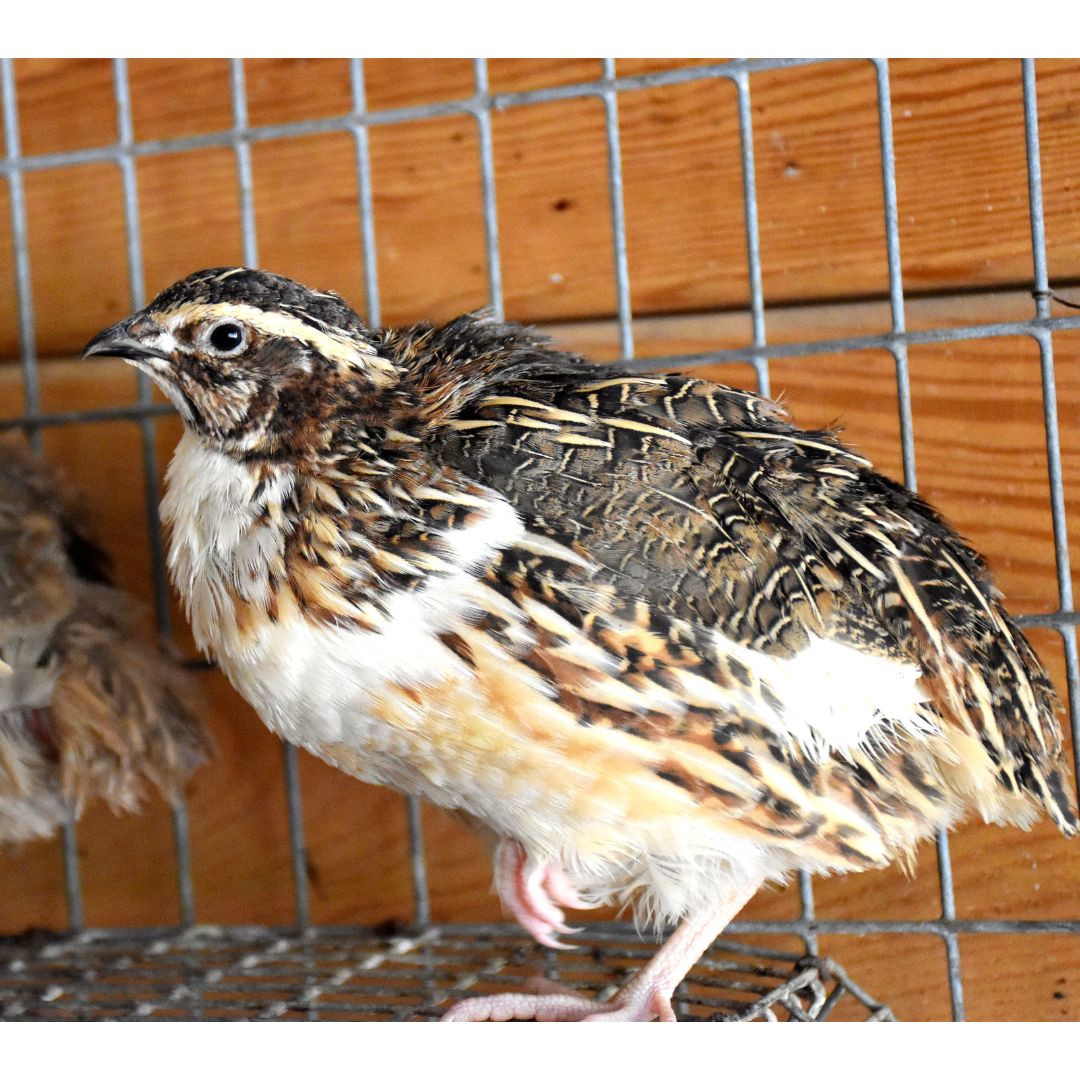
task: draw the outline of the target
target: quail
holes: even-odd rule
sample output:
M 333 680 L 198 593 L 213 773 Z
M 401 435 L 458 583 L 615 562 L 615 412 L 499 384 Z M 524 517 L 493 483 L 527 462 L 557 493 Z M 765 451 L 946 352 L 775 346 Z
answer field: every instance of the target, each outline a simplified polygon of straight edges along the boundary
M 678 926 L 650 963 L 603 1005 L 571 993 L 504 994 L 458 1002 L 448 1020 L 674 1020 L 670 994 L 706 947 L 761 885 L 796 872 L 856 872 L 908 859 L 919 841 L 975 812 L 991 822 L 1027 825 L 1044 812 L 1068 835 L 1078 822 L 1065 771 L 1056 694 L 1031 647 L 1004 609 L 983 560 L 931 508 L 826 432 L 797 429 L 780 405 L 751 393 L 679 375 L 634 375 L 555 350 L 537 333 L 473 313 L 441 326 L 371 329 L 338 297 L 253 268 L 215 268 L 193 274 L 90 342 L 85 354 L 121 357 L 150 375 L 179 410 L 186 428 L 170 466 L 162 514 L 171 532 L 169 564 L 200 647 L 212 655 L 273 731 L 361 779 L 390 786 L 460 812 L 496 837 L 495 886 L 505 906 L 540 943 L 557 946 L 565 907 L 630 902 L 642 922 Z
M 0 843 L 15 843 L 48 836 L 92 799 L 103 799 L 116 810 L 135 810 L 150 785 L 171 798 L 205 756 L 209 745 L 193 710 L 191 681 L 179 664 L 140 639 L 138 614 L 130 600 L 109 583 L 109 558 L 90 536 L 75 499 L 55 474 L 33 459 L 21 439 L 0 438 Z

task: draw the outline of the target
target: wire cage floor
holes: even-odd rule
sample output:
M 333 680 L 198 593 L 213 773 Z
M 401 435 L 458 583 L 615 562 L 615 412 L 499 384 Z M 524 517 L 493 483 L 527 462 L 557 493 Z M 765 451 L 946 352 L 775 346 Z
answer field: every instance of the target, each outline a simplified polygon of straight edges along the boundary
M 374 128 L 458 115 L 475 120 L 490 306 L 503 317 L 502 256 L 491 116 L 507 109 L 589 99 L 603 106 L 617 327 L 620 351 L 628 372 L 748 362 L 767 395 L 771 360 L 882 351 L 893 361 L 904 482 L 916 488 L 916 454 L 909 370 L 909 347 L 1021 336 L 1038 346 L 1057 593 L 1054 610 L 1019 620 L 1023 626 L 1051 629 L 1062 639 L 1076 763 L 1080 771 L 1080 660 L 1077 653 L 1055 376 L 1054 334 L 1080 329 L 1080 317 L 1052 315 L 1034 60 L 1016 64 L 1022 93 L 1032 266 L 1030 318 L 909 330 L 906 324 L 889 62 L 869 60 L 876 107 L 890 326 L 886 333 L 770 345 L 766 332 L 751 86 L 759 72 L 813 67 L 819 60 L 737 60 L 620 77 L 615 60 L 604 60 L 600 79 L 526 91 L 492 92 L 486 60 L 473 61 L 473 92 L 464 98 L 389 108 L 368 108 L 362 60 L 349 61 L 353 108 L 347 115 L 263 125 L 250 124 L 244 62 L 229 61 L 232 126 L 223 131 L 153 140 L 136 139 L 128 67 L 123 59 L 112 62 L 117 139 L 90 148 L 31 154 L 22 151 L 14 63 L 0 60 L 4 152 L 0 171 L 8 190 L 22 379 L 23 415 L 0 426 L 22 428 L 40 450 L 42 430 L 76 424 L 134 423 L 141 436 L 157 622 L 163 636 L 170 632 L 169 596 L 159 521 L 155 421 L 171 410 L 153 401 L 148 381 L 140 376 L 138 400 L 127 406 L 67 411 L 43 409 L 32 289 L 26 182 L 37 171 L 113 165 L 121 175 L 130 308 L 146 302 L 136 163 L 197 150 L 218 149 L 233 154 L 245 264 L 259 265 L 251 147 L 292 138 L 339 132 L 354 139 L 367 319 L 381 322 L 369 132 Z M 197 916 L 186 806 L 179 802 L 173 812 L 180 927 L 169 931 L 86 930 L 75 825 L 69 823 L 62 840 L 69 934 L 0 939 L 0 1017 L 7 1019 L 435 1019 L 451 998 L 519 985 L 523 976 L 540 973 L 605 997 L 655 948 L 625 927 L 588 927 L 574 941 L 583 947 L 564 956 L 540 949 L 511 927 L 431 923 L 419 806 L 410 802 L 408 815 L 415 928 L 389 932 L 312 926 L 300 781 L 295 748 L 284 748 L 284 770 L 297 929 L 191 927 Z M 735 88 L 752 333 L 746 346 L 636 360 L 619 125 L 619 95 L 640 90 L 720 80 Z M 958 934 L 1080 933 L 1080 920 L 958 920 L 948 837 L 938 838 L 939 917 L 902 923 L 867 919 L 817 923 L 813 887 L 806 876 L 799 882 L 799 918 L 751 930 L 803 939 L 808 957 L 720 939 L 675 999 L 680 1019 L 821 1020 L 838 1017 L 885 1020 L 893 1016 L 828 960 L 814 958 L 819 926 L 841 933 L 931 934 L 944 944 L 951 1015 L 961 1021 L 966 1013 Z
M 572 952 L 560 953 L 537 946 L 514 926 L 440 925 L 422 929 L 390 928 L 383 932 L 323 927 L 302 932 L 280 932 L 260 927 L 239 928 L 199 927 L 189 931 L 139 934 L 101 931 L 65 936 L 36 933 L 0 940 L 0 1020 L 437 1020 L 449 1005 L 467 995 L 519 991 L 530 977 L 558 980 L 600 1001 L 608 1000 L 633 971 L 643 965 L 654 946 L 610 928 L 584 930 Z M 890 1009 L 874 1000 L 831 961 L 722 939 L 704 956 L 674 996 L 675 1013 L 684 1021 L 824 1021 L 835 1015 L 871 1021 L 894 1020 Z

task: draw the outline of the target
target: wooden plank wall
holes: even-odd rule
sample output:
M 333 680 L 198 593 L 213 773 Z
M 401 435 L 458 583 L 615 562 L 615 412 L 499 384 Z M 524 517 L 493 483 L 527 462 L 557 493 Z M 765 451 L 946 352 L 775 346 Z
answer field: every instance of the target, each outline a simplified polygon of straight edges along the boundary
M 1025 318 L 1032 312 L 1030 232 L 1018 61 L 897 61 L 890 66 L 908 326 L 925 328 Z M 751 82 L 768 339 L 775 342 L 882 333 L 890 329 L 874 73 L 865 61 L 755 74 Z M 750 343 L 738 127 L 733 86 L 712 81 L 625 93 L 619 102 L 635 343 L 640 356 L 661 356 Z M 1058 607 L 1037 346 L 1020 337 L 910 350 L 919 486 L 988 556 L 1015 611 L 1048 612 Z M 602 105 L 590 100 L 507 109 L 492 120 L 500 243 L 507 316 L 544 325 L 559 342 L 602 359 L 618 355 Z M 467 116 L 371 130 L 379 295 L 385 322 L 446 317 L 488 301 L 477 131 Z M 130 310 L 120 171 L 111 164 L 28 172 L 25 183 L 43 410 L 130 404 L 135 380 L 121 364 L 85 367 L 70 359 L 93 332 Z M 189 802 L 199 921 L 287 923 L 293 916 L 279 746 L 216 672 L 201 676 L 218 757 L 193 780 Z M 364 293 L 354 140 L 344 133 L 255 144 L 252 154 L 260 264 L 340 292 L 362 309 Z M 314 919 L 371 923 L 411 915 L 403 801 L 305 758 L 301 764 Z M 147 295 L 196 268 L 242 261 L 234 155 L 227 147 L 138 159 L 137 186 Z M 1028 833 L 967 826 L 953 838 L 958 914 L 970 918 L 1080 918 L 1080 850 L 1042 824 Z M 88 922 L 100 926 L 157 925 L 177 918 L 168 811 L 153 804 L 137 819 L 90 808 L 78 833 Z M 106 423 L 47 429 L 44 451 L 81 486 L 124 586 L 148 600 L 150 571 L 138 432 L 133 424 Z M 870 352 L 773 362 L 772 383 L 805 425 L 843 421 L 850 440 L 892 476 L 900 476 L 895 374 L 887 352 Z M 966 936 L 960 943 L 969 1016 L 979 1019 L 1080 1018 L 1080 938 Z M 102 145 L 117 137 L 111 66 L 105 61 L 27 61 L 16 64 L 22 151 L 31 155 Z M 1067 296 L 1080 279 L 1080 63 L 1040 61 L 1037 71 L 1051 281 Z M 229 70 L 223 61 L 142 61 L 129 63 L 136 139 L 151 141 L 230 128 Z M 905 1019 L 947 1019 L 949 1006 L 941 941 L 913 937 L 825 937 L 821 945 Z M 264 60 L 246 64 L 251 123 L 268 124 L 346 113 L 352 100 L 345 62 Z M 444 814 L 424 810 L 435 918 L 498 918 L 483 846 Z M 822 918 L 920 918 L 939 913 L 934 851 L 925 849 L 913 879 L 894 872 L 818 882 L 815 895 Z M 40 843 L 0 855 L 0 932 L 64 924 L 59 844 Z M 379 109 L 470 95 L 470 61 L 368 61 L 368 106 Z M 1080 525 L 1080 333 L 1056 335 L 1057 389 L 1070 536 Z M 0 244 L 0 420 L 23 410 L 11 243 Z M 599 61 L 491 61 L 491 86 L 501 92 L 596 78 Z M 798 897 L 789 889 L 760 895 L 746 912 L 753 919 L 796 915 Z M 1065 657 L 1057 634 L 1036 630 L 1031 637 L 1063 690 Z M 171 416 L 155 426 L 162 471 L 180 429 Z M 709 372 L 721 381 L 753 386 L 749 368 L 734 364 Z M 698 61 L 620 61 L 620 75 Z M 9 228 L 8 188 L 0 184 L 0 220 Z M 178 643 L 191 650 L 181 614 L 173 612 Z

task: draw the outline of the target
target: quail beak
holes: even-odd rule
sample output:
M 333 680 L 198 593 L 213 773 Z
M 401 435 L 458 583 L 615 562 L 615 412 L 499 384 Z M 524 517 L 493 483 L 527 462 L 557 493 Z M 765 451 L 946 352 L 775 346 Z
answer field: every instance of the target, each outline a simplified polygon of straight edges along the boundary
M 86 345 L 82 354 L 84 359 L 92 357 L 116 357 L 121 358 L 149 376 L 178 410 L 186 423 L 193 422 L 194 413 L 190 402 L 177 385 L 177 371 L 174 359 L 176 343 L 166 331 L 152 321 L 140 315 L 135 315 L 101 332 Z
M 136 326 L 130 318 L 101 332 L 88 343 L 83 351 L 83 359 L 98 356 L 119 357 L 152 373 L 160 372 L 169 365 L 170 357 L 148 334 L 144 340 L 137 332 Z

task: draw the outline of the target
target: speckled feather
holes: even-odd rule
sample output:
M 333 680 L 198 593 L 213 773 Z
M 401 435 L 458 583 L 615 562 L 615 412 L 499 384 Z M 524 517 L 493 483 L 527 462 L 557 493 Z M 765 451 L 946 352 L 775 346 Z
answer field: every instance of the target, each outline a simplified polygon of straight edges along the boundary
M 856 870 L 907 857 L 918 840 L 976 810 L 989 820 L 1026 824 L 1044 810 L 1069 834 L 1077 821 L 1064 773 L 1056 696 L 1033 651 L 1005 612 L 982 561 L 925 503 L 876 472 L 829 433 L 798 430 L 778 405 L 742 391 L 677 376 L 634 377 L 555 351 L 532 332 L 469 315 L 441 328 L 369 331 L 338 299 L 256 271 L 216 269 L 192 276 L 88 347 L 126 357 L 146 368 L 178 404 L 189 427 L 170 472 L 171 571 L 190 609 L 195 633 L 274 730 L 360 777 L 422 794 L 565 868 L 574 886 L 590 898 L 635 898 L 650 917 L 673 919 L 704 905 L 723 877 L 779 878 L 792 869 Z M 236 358 L 217 355 L 208 335 L 225 318 L 246 328 Z
M 590 637 L 603 640 L 620 661 L 613 678 L 672 686 L 671 671 L 688 669 L 723 689 L 731 704 L 720 719 L 706 707 L 695 723 L 677 714 L 677 735 L 707 744 L 710 737 L 723 756 L 792 770 L 808 803 L 816 789 L 883 814 L 925 817 L 931 825 L 960 816 L 955 781 L 962 797 L 971 795 L 970 755 L 986 755 L 979 765 L 997 784 L 978 784 L 987 816 L 1029 817 L 1022 801 L 1031 796 L 1069 833 L 1077 826 L 1062 766 L 1057 697 L 1026 640 L 1004 611 L 983 562 L 924 502 L 876 472 L 829 433 L 800 431 L 778 405 L 749 393 L 681 377 L 631 378 L 522 346 L 521 333 L 465 318 L 434 334 L 412 331 L 393 343 L 397 352 L 416 355 L 419 385 L 442 385 L 460 358 L 485 374 L 467 400 L 444 413 L 437 459 L 509 497 L 532 529 L 588 558 L 591 569 L 504 554 L 488 576 L 498 587 L 544 593 L 561 616 L 579 624 L 591 614 Z M 791 657 L 807 646 L 811 634 L 919 665 L 930 737 L 893 746 L 887 714 L 859 748 L 835 755 L 809 784 L 807 754 L 783 740 L 783 710 L 741 659 L 699 642 L 703 626 L 752 651 Z M 670 731 L 674 720 L 640 708 L 605 709 L 594 720 L 642 733 Z M 664 656 L 645 655 L 625 637 L 603 632 L 599 606 L 623 627 L 636 627 L 665 642 Z M 750 815 L 777 829 L 765 784 Z M 607 590 L 603 600 L 580 596 L 585 584 Z M 883 854 L 896 854 L 886 821 Z M 805 811 L 801 813 L 800 843 L 807 844 Z

